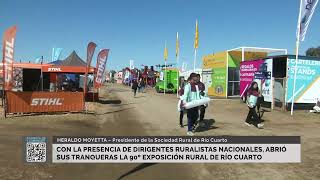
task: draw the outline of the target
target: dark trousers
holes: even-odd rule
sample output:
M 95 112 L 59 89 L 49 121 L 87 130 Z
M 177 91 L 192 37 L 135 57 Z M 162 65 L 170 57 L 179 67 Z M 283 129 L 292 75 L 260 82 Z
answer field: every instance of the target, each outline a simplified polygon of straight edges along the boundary
M 179 119 L 180 125 L 183 125 L 183 123 L 184 111 L 180 111 L 180 115 Z
M 199 116 L 199 112 L 198 107 L 195 107 L 187 110 L 188 126 L 188 131 L 192 131 L 194 123 L 196 122 Z
M 200 122 L 203 121 L 205 114 L 205 112 L 206 106 L 202 105 L 201 107 L 200 105 L 200 119 L 199 120 Z
M 133 89 L 134 95 L 135 97 L 136 95 L 137 89 Z
M 249 112 L 246 119 L 246 122 L 250 124 L 257 124 L 261 123 L 261 120 L 257 114 L 256 109 L 256 107 L 252 107 L 254 108 L 249 108 Z

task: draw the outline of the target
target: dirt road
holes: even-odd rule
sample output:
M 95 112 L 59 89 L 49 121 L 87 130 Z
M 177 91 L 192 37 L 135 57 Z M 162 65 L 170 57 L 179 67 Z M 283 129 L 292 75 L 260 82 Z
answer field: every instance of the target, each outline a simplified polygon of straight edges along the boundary
M 28 116 L 0 119 L 0 179 L 108 179 L 116 179 L 134 169 L 139 169 L 134 173 L 128 174 L 123 179 L 198 179 L 304 179 L 320 179 L 320 135 L 319 131 L 320 119 L 317 115 L 304 112 L 297 112 L 293 118 L 287 113 L 277 112 L 265 113 L 264 118 L 266 126 L 262 130 L 245 126 L 243 122 L 247 112 L 246 106 L 237 100 L 220 100 L 212 101 L 206 113 L 206 128 L 198 128 L 195 135 L 300 135 L 302 139 L 302 159 L 303 163 L 299 164 L 54 164 L 50 163 L 42 164 L 27 164 L 23 162 L 22 141 L 22 136 L 45 136 L 50 137 L 55 135 L 64 136 L 101 135 L 105 136 L 112 135 L 186 135 L 186 128 L 178 127 L 178 113 L 176 109 L 177 100 L 174 94 L 157 94 L 151 89 L 144 93 L 140 93 L 137 98 L 134 98 L 129 88 L 121 85 L 109 85 L 101 91 L 102 101 L 98 103 L 90 104 L 90 114 L 72 114 Z

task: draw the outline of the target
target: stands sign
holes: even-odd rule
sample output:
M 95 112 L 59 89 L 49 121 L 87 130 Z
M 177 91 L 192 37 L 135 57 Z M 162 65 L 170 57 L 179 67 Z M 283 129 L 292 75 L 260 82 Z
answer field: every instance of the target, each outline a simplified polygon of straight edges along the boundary
M 12 89 L 13 75 L 13 70 L 14 54 L 14 50 L 16 31 L 16 26 L 13 26 L 5 31 L 3 41 L 3 68 L 4 90 L 10 90 Z
M 103 82 L 103 73 L 104 75 L 107 60 L 109 51 L 109 49 L 104 49 L 100 51 L 97 58 L 97 64 L 96 69 L 97 67 L 97 72 L 95 80 L 95 84 L 97 88 L 101 87 L 101 86 Z

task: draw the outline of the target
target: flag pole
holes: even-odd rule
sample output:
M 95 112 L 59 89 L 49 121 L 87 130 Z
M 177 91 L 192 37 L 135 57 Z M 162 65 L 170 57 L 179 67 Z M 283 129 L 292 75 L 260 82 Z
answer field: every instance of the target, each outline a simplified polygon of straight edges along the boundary
M 95 72 L 93 72 L 93 96 L 92 94 L 93 99 L 92 102 L 96 101 L 94 100 L 95 96 L 94 94 L 95 92 Z
M 293 88 L 291 104 L 291 116 L 293 115 L 293 111 L 295 95 L 296 85 L 297 66 L 298 56 L 299 52 L 299 48 L 300 42 L 299 44 L 300 38 L 300 34 L 301 22 L 300 24 L 301 17 L 302 1 L 302 0 L 300 2 L 300 7 L 299 12 L 297 32 L 299 33 L 297 33 L 296 48 L 296 53 L 295 66 L 293 84 Z
M 179 54 L 177 57 L 177 99 L 179 97 L 179 93 L 178 92 L 180 88 L 179 83 L 179 78 L 180 80 L 179 76 L 179 72 L 180 74 L 178 65 L 179 59 Z
M 165 42 L 165 47 L 164 58 L 165 62 L 164 73 L 164 93 L 165 95 L 166 87 L 166 65 L 167 67 L 166 63 L 167 57 L 167 53 L 166 40 Z
M 166 61 L 165 59 L 165 63 L 164 74 L 164 93 L 165 95 L 166 87 Z
M 196 70 L 196 63 L 197 53 L 197 49 L 195 47 L 194 56 L 194 73 Z
M 194 48 L 194 73 L 196 70 L 196 61 L 197 55 L 198 41 L 198 37 L 199 39 L 198 34 L 198 20 L 196 20 L 196 29 L 195 33 Z
M 176 54 L 177 68 L 177 98 L 179 98 L 179 93 L 178 91 L 180 90 L 179 81 L 180 77 L 179 79 L 179 65 L 178 67 L 179 59 L 179 49 L 180 51 L 179 46 L 179 40 L 178 31 L 177 33 L 177 37 L 176 42 L 177 40 L 176 45 Z
M 291 103 L 291 115 L 293 115 L 294 100 L 295 98 L 296 82 L 297 70 L 297 65 L 299 50 L 299 36 L 298 34 L 298 39 L 296 43 L 296 53 L 295 66 L 293 84 L 292 100 Z

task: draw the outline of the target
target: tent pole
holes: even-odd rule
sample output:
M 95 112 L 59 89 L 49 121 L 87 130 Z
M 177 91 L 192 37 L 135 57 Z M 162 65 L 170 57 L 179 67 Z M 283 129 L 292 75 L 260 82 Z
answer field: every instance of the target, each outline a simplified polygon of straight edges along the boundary
M 294 73 L 293 84 L 293 90 L 292 94 L 291 109 L 291 115 L 293 115 L 294 100 L 295 98 L 296 82 L 297 70 L 298 67 L 297 66 L 298 57 L 299 49 L 299 38 L 298 39 L 296 43 L 296 52 L 295 67 Z M 299 35 L 297 36 L 299 37 Z
M 43 92 L 43 71 L 41 67 L 41 89 Z M 43 55 L 42 57 L 42 63 L 43 61 Z
M 242 46 L 242 63 L 244 60 L 244 48 Z
M 293 111 L 295 95 L 296 83 L 297 66 L 298 56 L 299 52 L 300 32 L 301 24 L 300 22 L 301 18 L 301 14 L 302 0 L 300 2 L 300 7 L 298 21 L 298 27 L 297 29 L 299 30 L 297 34 L 296 47 L 296 52 L 295 67 L 293 83 L 293 88 L 291 105 L 291 116 L 293 115 Z
M 228 74 L 228 70 L 229 62 L 228 64 L 229 58 L 229 51 L 227 51 L 226 66 L 226 87 L 225 91 L 226 95 L 226 100 L 228 97 L 228 81 L 229 75 Z
M 95 73 L 93 73 L 93 101 L 94 103 L 94 99 L 95 87 Z

